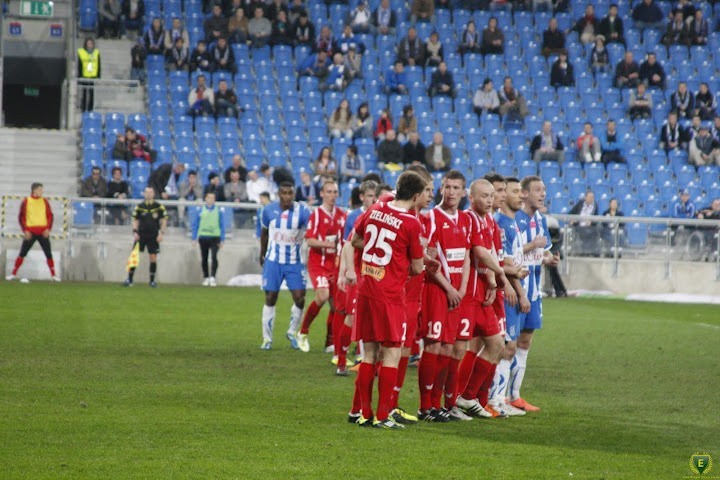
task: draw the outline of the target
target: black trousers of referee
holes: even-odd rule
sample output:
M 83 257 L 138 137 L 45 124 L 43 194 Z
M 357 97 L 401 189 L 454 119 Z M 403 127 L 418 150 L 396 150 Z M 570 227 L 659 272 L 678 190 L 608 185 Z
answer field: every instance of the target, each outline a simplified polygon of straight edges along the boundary
M 21 245 L 19 256 L 20 257 L 24 258 L 28 253 L 36 241 L 39 243 L 45 255 L 48 260 L 52 260 L 51 246 L 49 238 L 46 238 L 41 235 L 32 235 L 30 239 L 24 239 Z
M 200 237 L 198 240 L 201 252 L 201 261 L 204 278 L 215 277 L 218 267 L 217 253 L 218 253 L 220 242 L 220 237 Z M 210 253 L 212 256 L 212 271 L 210 276 L 209 274 L 209 268 L 208 259 Z

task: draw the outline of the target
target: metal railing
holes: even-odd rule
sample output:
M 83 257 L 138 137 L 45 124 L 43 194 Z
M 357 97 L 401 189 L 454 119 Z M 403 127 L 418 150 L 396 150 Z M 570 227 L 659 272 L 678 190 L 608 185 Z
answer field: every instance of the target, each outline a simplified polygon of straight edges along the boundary
M 123 93 L 132 94 L 141 86 L 139 80 L 112 79 L 93 79 L 73 77 L 70 82 L 69 97 L 69 104 L 73 107 L 68 109 L 68 126 L 78 127 L 79 123 L 79 114 L 86 110 L 101 109 L 109 108 L 106 103 L 110 98 L 114 99 Z M 93 108 L 88 108 L 90 102 Z

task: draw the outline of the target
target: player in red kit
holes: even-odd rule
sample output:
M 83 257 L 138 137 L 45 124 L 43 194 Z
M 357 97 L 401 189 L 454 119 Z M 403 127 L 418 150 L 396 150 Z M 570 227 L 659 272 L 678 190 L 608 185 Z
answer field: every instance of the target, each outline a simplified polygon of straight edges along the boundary
M 361 426 L 367 425 L 374 416 L 371 403 L 375 373 L 375 363 L 380 357 L 382 361 L 378 376 L 379 399 L 375 418 L 371 425 L 377 428 L 398 429 L 404 427 L 390 418 L 392 393 L 396 383 L 402 344 L 405 340 L 407 331 L 406 317 L 405 286 L 408 276 L 421 274 L 423 267 L 423 247 L 420 241 L 422 227 L 418 219 L 408 211 L 418 207 L 424 200 L 424 192 L 427 182 L 415 172 L 403 172 L 398 179 L 395 200 L 388 202 L 379 202 L 364 214 L 355 227 L 352 243 L 355 248 L 361 248 L 361 274 L 358 290 L 356 329 L 365 346 L 365 351 L 357 379 L 357 387 L 360 393 L 362 417 L 358 422 Z
M 334 307 L 333 294 L 336 286 L 338 263 L 336 263 L 338 240 L 343 231 L 345 218 L 345 211 L 335 206 L 338 195 L 338 187 L 335 181 L 329 180 L 323 184 L 320 194 L 323 201 L 321 205 L 313 211 L 308 226 L 306 234 L 306 242 L 309 248 L 308 265 L 308 271 L 314 290 L 315 297 L 307 309 L 299 332 L 297 336 L 299 350 L 307 353 L 310 348 L 308 336 L 310 326 L 324 304 L 330 300 L 330 311 L 328 315 L 326 346 L 330 345 L 332 322 L 334 315 Z

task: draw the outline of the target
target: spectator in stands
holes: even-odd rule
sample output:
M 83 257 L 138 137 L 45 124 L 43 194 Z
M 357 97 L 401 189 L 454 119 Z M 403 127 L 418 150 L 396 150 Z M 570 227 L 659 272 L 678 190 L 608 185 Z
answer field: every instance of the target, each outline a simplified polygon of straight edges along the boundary
M 626 51 L 623 59 L 617 65 L 615 71 L 615 86 L 620 89 L 625 88 L 633 88 L 637 86 L 639 82 L 639 66 L 634 60 L 632 51 Z
M 671 95 L 670 106 L 677 113 L 680 118 L 690 118 L 694 111 L 694 96 L 692 92 L 688 91 L 687 82 L 681 81 L 678 85 L 676 92 Z
M 416 66 L 422 66 L 424 63 L 424 49 L 417 35 L 417 31 L 413 26 L 408 29 L 407 35 L 400 42 L 398 46 L 398 59 L 405 65 Z
M 167 163 L 159 166 L 152 171 L 148 179 L 148 186 L 152 188 L 155 192 L 156 198 L 169 199 L 174 200 L 179 198 L 179 191 L 180 179 L 186 168 L 186 165 L 180 162 L 173 164 Z
M 271 0 L 266 8 L 266 17 L 274 23 L 277 19 L 280 13 L 280 12 L 284 12 L 286 21 L 287 23 L 288 13 L 288 6 L 286 0 Z
M 720 116 L 716 116 L 713 121 L 713 124 L 710 130 L 711 134 L 714 139 L 720 143 Z
M 488 7 L 490 11 L 494 12 L 503 10 L 509 13 L 511 13 L 513 9 L 513 0 L 490 0 Z M 548 0 L 546 1 L 552 1 Z M 473 2 L 468 2 L 471 3 Z
M 353 33 L 369 33 L 370 31 L 372 13 L 369 9 L 367 2 L 361 0 L 355 9 L 350 12 L 346 24 L 351 28 Z
M 212 172 L 208 174 L 208 182 L 203 188 L 203 198 L 209 193 L 215 193 L 217 201 L 225 201 L 224 191 L 220 176 L 216 172 Z M 249 180 L 248 182 L 248 191 L 249 189 Z M 257 172 L 255 174 L 257 177 Z
M 694 138 L 699 132 L 700 128 L 702 124 L 702 121 L 700 116 L 696 114 L 692 117 L 690 126 L 686 128 L 688 142 Z
M 233 89 L 228 87 L 227 79 L 226 81 L 223 77 L 218 83 L 218 90 L 214 93 L 215 103 L 215 109 L 218 118 L 223 117 L 232 117 L 236 118 L 238 114 L 237 97 Z
M 190 56 L 189 63 L 191 72 L 200 71 L 210 71 L 211 60 L 210 53 L 207 51 L 205 41 L 203 40 L 199 40 L 196 47 L 192 52 Z
M 605 45 L 605 38 L 602 34 L 595 37 L 595 44 L 592 50 L 589 58 L 590 68 L 593 74 L 604 73 L 609 72 L 610 68 L 610 62 L 609 53 Z
M 684 45 L 688 43 L 688 32 L 687 27 L 682 17 L 682 12 L 677 11 L 667 25 L 665 33 L 662 38 L 662 43 L 668 47 L 672 45 Z
M 125 0 L 123 6 L 124 30 L 134 36 L 133 37 L 138 35 L 143 25 L 143 18 L 145 13 L 144 0 Z
M 452 159 L 452 153 L 449 147 L 444 144 L 444 138 L 442 132 L 435 132 L 433 136 L 433 142 L 425 149 L 425 166 L 431 172 L 449 171 Z
M 448 70 L 446 62 L 441 62 L 435 72 L 432 73 L 430 85 L 428 91 L 428 95 L 431 97 L 442 95 L 455 98 L 456 92 L 454 80 L 452 72 Z
M 500 115 L 504 118 L 517 119 L 521 121 L 529 114 L 528 110 L 526 100 L 513 85 L 512 78 L 507 75 L 504 79 L 502 88 L 500 89 L 498 93 L 500 100 Z
M 616 129 L 616 123 L 613 119 L 607 120 L 606 132 L 601 138 L 600 142 L 602 155 L 601 159 L 604 164 L 615 163 L 626 163 L 626 160 L 624 156 L 624 140 L 618 133 Z
M 398 124 L 397 134 L 398 140 L 402 143 L 406 142 L 410 133 L 417 132 L 418 130 L 417 119 L 414 114 L 414 110 L 411 104 L 403 106 L 403 112 Z
M 608 13 L 600 22 L 598 29 L 598 33 L 604 36 L 607 43 L 619 43 L 625 46 L 624 31 L 624 27 L 622 19 L 618 16 L 618 8 L 616 4 L 611 4 Z
M 624 224 L 620 223 L 602 223 L 601 237 L 606 257 L 612 257 L 613 255 L 615 244 L 615 232 L 618 231 L 618 247 L 623 248 L 625 235 L 624 232 Z M 611 198 L 607 209 L 601 214 L 606 217 L 613 217 L 615 218 L 624 216 L 623 212 L 619 209 L 619 204 L 617 198 Z M 621 256 L 619 252 L 617 256 Z
M 211 14 L 205 21 L 203 25 L 206 42 L 210 45 L 220 37 L 224 37 L 227 38 L 228 34 L 228 21 L 223 14 L 222 11 L 221 5 L 218 3 L 213 5 Z
M 286 12 L 284 10 L 280 10 L 272 24 L 272 31 L 270 43 L 272 45 L 293 45 L 293 37 L 292 26 L 288 21 Z
M 583 156 L 581 157 L 586 163 L 599 162 L 601 159 L 601 141 L 594 135 L 592 123 L 588 122 L 585 122 L 583 131 L 579 136 L 577 140 L 577 147 Z
M 687 22 L 688 39 L 690 44 L 703 46 L 707 44 L 709 33 L 709 28 L 708 21 L 703 18 L 703 13 L 702 9 L 697 9 L 695 12 L 692 20 Z
M 532 139 L 530 150 L 533 159 L 537 164 L 541 161 L 550 160 L 558 162 L 560 165 L 564 160 L 564 146 L 558 135 L 553 132 L 551 122 L 546 120 L 543 123 L 541 132 Z
M 389 0 L 381 0 L 380 6 L 374 12 L 371 19 L 371 29 L 373 33 L 381 35 L 389 35 L 394 36 L 396 31 L 397 15 L 391 8 Z
M 261 196 L 265 193 L 270 195 L 271 199 L 276 198 L 272 195 L 271 190 L 272 186 L 266 176 L 259 174 L 257 169 L 253 168 L 248 171 L 248 178 L 246 182 L 246 188 L 248 197 L 248 201 L 256 203 L 262 203 Z M 267 167 L 267 165 L 263 165 L 262 167 Z
M 670 111 L 661 129 L 661 136 L 660 147 L 664 149 L 667 154 L 672 150 L 685 150 L 687 147 L 687 133 L 683 127 L 679 125 L 677 113 L 674 111 Z
M 305 202 L 311 206 L 315 205 L 318 197 L 316 188 L 309 173 L 303 168 L 300 172 L 300 183 L 297 187 L 295 200 L 299 202 Z
M 404 71 L 404 64 L 400 59 L 396 60 L 392 69 L 387 73 L 385 81 L 385 93 L 388 94 L 394 93 L 401 94 L 407 94 L 408 90 L 406 84 L 406 75 Z
M 542 11 L 553 12 L 554 4 L 553 0 L 530 0 L 532 7 L 532 12 Z
M 571 221 L 571 224 L 578 235 L 578 252 L 580 256 L 599 256 L 598 239 L 598 225 L 590 220 Z M 594 193 L 588 190 L 585 194 L 583 199 L 573 206 L 569 212 L 570 215 L 577 215 L 581 217 L 585 217 L 598 215 L 598 205 L 595 201 Z
M 557 60 L 553 64 L 551 68 L 550 82 L 552 86 L 556 88 L 563 87 L 570 87 L 575 85 L 575 82 L 573 65 L 568 61 L 566 53 L 561 52 Z
M 393 129 L 392 121 L 390 113 L 387 109 L 383 109 L 381 113 L 376 126 L 374 134 L 376 142 L 380 142 L 384 141 L 388 132 Z M 393 134 L 395 133 L 393 130 Z
M 709 127 L 701 124 L 699 132 L 689 143 L 689 153 L 688 162 L 693 165 L 699 166 L 710 165 L 716 165 L 720 166 L 720 145 L 710 133 Z
M 690 191 L 687 189 L 685 189 L 680 192 L 679 201 L 674 204 L 672 217 L 680 219 L 694 219 L 696 215 L 696 207 L 690 199 Z
M 373 120 L 367 102 L 364 102 L 359 105 L 356 115 L 352 118 L 353 139 L 361 138 L 369 139 L 373 137 Z
M 348 81 L 347 70 L 344 62 L 344 58 L 343 54 L 338 52 L 333 55 L 333 62 L 328 71 L 326 82 L 322 87 L 321 90 L 327 89 L 342 92 L 346 88 L 349 82 Z
M 165 47 L 164 43 L 165 39 L 165 32 L 161 18 L 155 17 L 152 21 L 151 27 L 144 33 L 144 42 L 148 55 L 165 55 Z
M 355 34 L 350 26 L 351 25 L 345 25 L 342 35 L 338 39 L 336 43 L 338 48 L 341 53 L 346 54 L 352 46 L 361 53 L 364 51 L 365 46 L 359 38 Z
M 403 154 L 404 154 L 402 146 L 396 137 L 396 133 L 391 127 L 387 132 L 384 140 L 379 143 L 377 149 L 377 156 L 380 167 L 383 168 L 390 164 L 402 165 L 404 161 Z
M 662 11 L 653 0 L 642 0 L 642 2 L 635 6 L 632 12 L 632 16 L 636 27 L 643 31 L 646 29 L 661 29 L 664 16 Z
M 435 6 L 433 0 L 412 0 L 410 20 L 411 24 L 414 25 L 418 22 L 429 22 L 433 24 L 435 23 Z
M 94 80 L 101 78 L 101 60 L 99 50 L 95 48 L 95 41 L 91 38 L 86 38 L 83 47 L 78 49 L 78 56 L 77 67 L 78 65 L 77 77 L 82 80 L 78 82 L 82 91 L 81 100 L 81 109 L 83 112 L 88 111 L 93 111 L 94 107 Z
M 565 46 L 565 35 L 558 27 L 558 23 L 556 18 L 551 18 L 549 22 L 549 27 L 543 32 L 542 53 L 546 58 L 553 54 L 567 53 Z
M 166 50 L 170 50 L 175 44 L 177 39 L 180 38 L 183 40 L 183 45 L 189 48 L 190 44 L 189 36 L 187 30 L 183 26 L 183 24 L 180 18 L 174 17 L 172 20 L 172 24 L 171 28 L 165 31 L 164 45 Z
M 363 158 L 358 153 L 358 149 L 356 145 L 349 145 L 346 150 L 346 151 L 341 160 L 341 173 L 340 178 L 343 183 L 353 179 L 360 182 L 365 173 L 365 163 Z
M 471 19 L 466 25 L 462 33 L 460 40 L 460 45 L 459 50 L 461 54 L 470 53 L 482 53 L 482 47 L 479 34 L 476 29 L 475 22 Z
M 641 82 L 645 83 L 647 87 L 665 89 L 665 85 L 666 75 L 663 66 L 657 61 L 655 53 L 651 51 L 647 53 L 646 61 L 641 64 L 639 73 Z
M 646 87 L 644 83 L 639 83 L 636 89 L 631 91 L 629 99 L 629 110 L 628 112 L 631 119 L 634 120 L 641 118 L 651 118 L 652 114 L 653 102 L 652 96 L 646 91 Z
M 232 170 L 236 170 L 240 173 L 240 178 L 242 181 L 246 181 L 248 171 L 246 167 L 245 162 L 239 154 L 235 154 L 232 158 L 232 164 L 225 170 L 224 175 L 224 181 L 226 182 L 230 181 L 230 174 Z
M 260 48 L 264 46 L 269 42 L 272 32 L 272 24 L 269 19 L 264 16 L 263 8 L 258 6 L 254 11 L 254 16 L 248 23 L 248 34 L 254 48 Z
M 344 137 L 351 141 L 353 137 L 352 122 L 352 112 L 349 103 L 347 99 L 342 99 L 339 105 L 329 117 L 328 124 L 328 129 L 332 138 L 340 138 Z
M 327 76 L 331 62 L 326 51 L 320 51 L 310 55 L 299 65 L 298 70 L 300 76 L 312 76 L 317 78 L 322 82 Z
M 107 182 L 103 176 L 102 176 L 100 167 L 94 166 L 91 170 L 91 174 L 82 181 L 80 197 L 95 198 L 105 198 L 107 195 Z
M 307 13 L 301 13 L 298 20 L 294 28 L 294 42 L 295 46 L 302 45 L 311 45 L 315 37 L 315 26 L 309 21 Z
M 243 4 L 243 0 L 230 0 L 225 2 L 222 2 L 223 12 L 226 18 L 231 19 L 236 14 L 237 10 L 243 10 L 246 8 Z
M 348 83 L 352 82 L 353 79 L 358 78 L 362 78 L 362 55 L 358 53 L 356 47 L 350 46 L 348 51 L 344 58 L 345 73 Z
M 692 2 L 688 0 L 679 0 L 673 7 L 671 14 L 672 15 L 679 11 L 683 14 L 683 20 L 686 21 L 694 16 L 696 9 Z
M 99 15 L 99 20 L 98 24 L 99 30 L 99 36 L 105 38 L 119 38 L 122 32 L 122 23 L 121 19 L 122 11 L 122 5 L 119 0 L 102 0 L 98 11 Z
M 420 140 L 417 132 L 410 132 L 408 136 L 408 142 L 403 147 L 403 161 L 407 167 L 407 165 L 425 165 L 425 147 Z
M 165 66 L 168 71 L 183 71 L 188 72 L 190 67 L 189 64 L 189 55 L 186 46 L 184 45 L 182 37 L 178 37 L 175 42 L 175 45 L 167 51 L 166 55 Z
M 595 16 L 594 6 L 592 4 L 588 4 L 585 8 L 584 16 L 579 19 L 573 26 L 572 31 L 577 32 L 580 40 L 584 45 L 595 43 L 595 36 L 598 31 L 599 24 Z
M 320 32 L 315 39 L 313 50 L 316 52 L 324 51 L 330 55 L 337 49 L 333 33 L 329 26 L 325 25 L 321 27 Z
M 708 83 L 704 82 L 700 84 L 698 92 L 695 94 L 694 99 L 695 114 L 700 116 L 703 121 L 712 120 L 716 113 L 717 105 L 715 97 L 709 89 Z
M 128 183 L 122 178 L 122 169 L 119 167 L 113 167 L 111 174 L 111 178 L 107 185 L 107 197 L 120 200 L 128 199 L 129 195 L 129 190 Z M 110 217 L 110 223 L 114 225 L 123 225 L 127 217 L 127 211 L 125 207 L 120 205 L 110 205 L 108 209 Z
M 133 80 L 138 80 L 142 84 L 144 84 L 146 80 L 145 61 L 147 56 L 142 39 L 138 38 L 131 50 L 131 71 L 130 78 Z
M 197 171 L 193 170 L 189 170 L 188 173 L 187 178 L 181 181 L 178 190 L 178 195 L 180 199 L 188 201 L 198 201 L 202 199 L 203 193 L 203 188 L 197 177 Z
M 245 44 L 249 36 L 249 24 L 243 8 L 238 8 L 228 22 L 228 31 L 230 44 Z
M 337 178 L 338 169 L 337 162 L 335 159 L 329 146 L 325 146 L 321 150 L 315 162 L 314 169 L 316 184 L 320 179 L 320 177 L 327 176 Z
M 219 37 L 215 45 L 210 52 L 211 60 L 211 65 L 210 67 L 212 72 L 221 71 L 227 72 L 234 75 L 237 71 L 237 67 L 235 61 L 235 57 L 231 47 L 229 46 L 225 37 Z
M 154 162 L 157 152 L 149 147 L 146 137 L 137 133 L 132 127 L 127 127 L 124 135 L 119 134 L 113 147 L 112 158 L 129 161 L 136 159 L 142 159 L 150 163 Z
M 187 114 L 194 117 L 199 116 L 212 116 L 214 112 L 215 102 L 213 90 L 206 85 L 206 79 L 204 73 L 197 76 L 197 83 L 196 87 L 190 90 L 188 97 L 189 110 Z
M 433 31 L 430 35 L 424 46 L 425 50 L 425 66 L 437 67 L 443 60 L 444 56 L 442 43 L 440 41 L 438 32 Z
M 225 199 L 225 201 L 237 203 L 249 201 L 245 182 L 240 179 L 240 175 L 238 171 L 231 171 L 230 176 L 230 181 L 224 184 L 223 188 Z M 235 213 L 242 213 L 238 210 L 235 210 Z
M 473 110 L 479 117 L 484 113 L 490 113 L 499 114 L 500 100 L 498 94 L 494 89 L 493 83 L 490 78 L 485 78 L 481 87 L 476 90 L 473 97 Z
M 504 33 L 498 26 L 497 18 L 493 16 L 489 18 L 487 27 L 483 31 L 480 51 L 483 55 L 492 54 L 504 54 Z

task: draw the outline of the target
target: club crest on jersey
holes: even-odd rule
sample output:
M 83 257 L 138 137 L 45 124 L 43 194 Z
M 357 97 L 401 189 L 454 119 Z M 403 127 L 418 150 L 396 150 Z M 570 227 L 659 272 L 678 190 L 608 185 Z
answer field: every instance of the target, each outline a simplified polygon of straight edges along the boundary
M 289 212 L 285 211 L 283 211 L 281 215 L 282 220 L 283 219 L 287 219 L 289 216 Z

